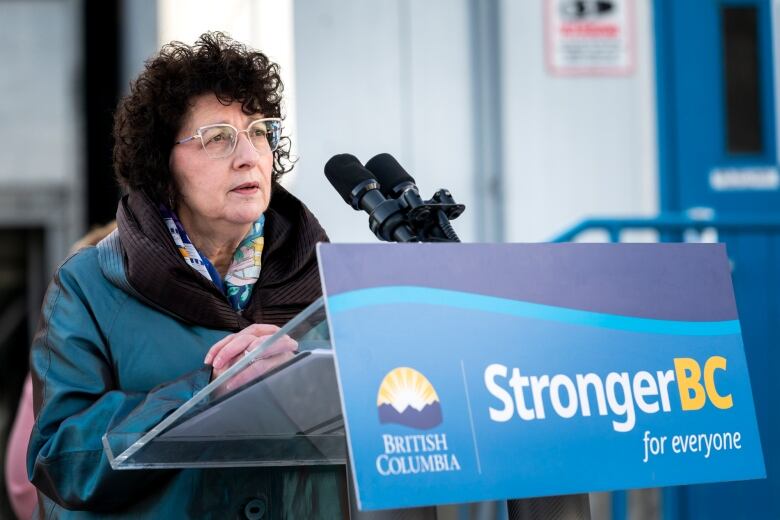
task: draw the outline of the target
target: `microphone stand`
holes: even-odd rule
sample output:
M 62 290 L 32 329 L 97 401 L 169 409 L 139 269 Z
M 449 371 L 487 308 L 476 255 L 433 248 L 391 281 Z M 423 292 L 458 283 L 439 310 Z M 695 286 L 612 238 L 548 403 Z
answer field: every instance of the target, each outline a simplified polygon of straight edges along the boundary
M 461 242 L 451 225 L 450 221 L 461 215 L 465 209 L 465 205 L 456 203 L 450 192 L 446 189 L 442 189 L 436 192 L 430 200 L 423 200 L 416 189 L 411 188 L 403 191 L 396 200 L 404 213 L 408 226 L 413 229 L 419 242 Z

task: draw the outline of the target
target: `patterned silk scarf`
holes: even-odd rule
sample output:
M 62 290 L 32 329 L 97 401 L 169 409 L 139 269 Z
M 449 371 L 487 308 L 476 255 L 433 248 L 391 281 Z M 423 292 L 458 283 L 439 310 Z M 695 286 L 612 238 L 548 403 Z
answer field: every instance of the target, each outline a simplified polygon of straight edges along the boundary
M 253 288 L 259 277 L 261 269 L 261 258 L 264 245 L 263 229 L 265 217 L 261 215 L 257 221 L 253 223 L 248 233 L 242 240 L 234 253 L 232 262 L 223 281 L 222 278 L 208 259 L 200 254 L 190 240 L 177 216 L 167 206 L 159 205 L 159 212 L 184 260 L 194 269 L 217 286 L 226 296 L 231 306 L 237 311 L 242 311 L 248 304 Z

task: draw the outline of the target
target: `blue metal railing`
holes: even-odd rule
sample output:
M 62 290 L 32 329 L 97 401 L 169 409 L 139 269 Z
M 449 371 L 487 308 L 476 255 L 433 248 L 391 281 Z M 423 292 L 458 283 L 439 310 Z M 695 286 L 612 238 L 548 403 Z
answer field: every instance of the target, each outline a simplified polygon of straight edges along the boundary
M 735 216 L 719 217 L 708 219 L 697 219 L 684 214 L 666 213 L 653 217 L 603 218 L 594 218 L 586 219 L 552 239 L 553 242 L 566 242 L 573 241 L 579 235 L 587 231 L 598 230 L 606 232 L 612 242 L 619 242 L 621 232 L 627 230 L 640 230 L 645 229 L 658 231 L 660 241 L 680 241 L 680 239 L 674 240 L 662 240 L 666 237 L 681 236 L 683 232 L 688 230 L 701 231 L 708 229 L 714 229 L 725 232 L 742 232 L 775 233 L 780 232 L 780 218 L 769 218 L 758 216 Z

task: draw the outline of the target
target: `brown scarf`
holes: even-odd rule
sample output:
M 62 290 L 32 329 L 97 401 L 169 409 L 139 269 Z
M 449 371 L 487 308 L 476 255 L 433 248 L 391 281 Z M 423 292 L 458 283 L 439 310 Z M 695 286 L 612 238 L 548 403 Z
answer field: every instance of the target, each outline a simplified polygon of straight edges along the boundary
M 211 328 L 238 331 L 253 323 L 267 323 L 281 326 L 321 295 L 321 291 L 315 251 L 316 242 L 328 242 L 328 237 L 317 220 L 304 204 L 280 186 L 275 184 L 269 206 L 265 213 L 266 219 L 264 231 L 265 245 L 262 255 L 262 270 L 253 290 L 248 306 L 241 315 L 232 309 L 226 298 L 214 285 L 185 263 L 165 226 L 153 201 L 141 192 L 133 192 L 121 199 L 117 212 L 118 231 L 124 254 L 127 277 L 131 286 L 152 304 L 186 322 Z

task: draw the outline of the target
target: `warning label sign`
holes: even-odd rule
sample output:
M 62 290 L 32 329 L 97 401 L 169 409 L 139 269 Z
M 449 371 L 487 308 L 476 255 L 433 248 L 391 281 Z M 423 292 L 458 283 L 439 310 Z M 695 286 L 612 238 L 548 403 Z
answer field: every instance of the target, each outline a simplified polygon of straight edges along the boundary
M 633 70 L 633 0 L 547 0 L 545 12 L 546 20 L 546 51 L 548 68 L 553 74 L 564 75 L 629 75 Z

